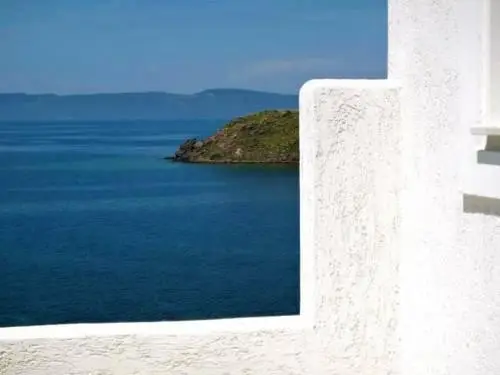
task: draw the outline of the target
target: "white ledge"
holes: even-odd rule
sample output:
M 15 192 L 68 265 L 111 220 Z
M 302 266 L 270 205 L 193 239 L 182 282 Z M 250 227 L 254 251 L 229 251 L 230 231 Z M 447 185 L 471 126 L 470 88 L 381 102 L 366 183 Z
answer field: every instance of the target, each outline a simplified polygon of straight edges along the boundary
M 500 127 L 483 127 L 481 128 L 474 128 L 470 131 L 473 135 L 481 137 L 482 139 L 478 146 L 480 145 L 477 152 L 477 163 L 481 164 L 500 165 Z
M 302 330 L 306 328 L 312 328 L 312 321 L 303 316 L 290 316 L 224 319 L 172 322 L 149 322 L 125 323 L 70 324 L 14 327 L 0 328 L 0 342 L 5 341 L 47 338 L 53 339 L 98 336 L 145 335 L 156 336 L 201 335 L 215 333 L 236 332 L 251 332 L 281 330 Z
M 500 136 L 500 127 L 478 127 L 476 128 L 472 128 L 471 130 L 471 134 L 473 135 L 486 136 Z
M 338 88 L 353 89 L 377 89 L 398 88 L 402 87 L 399 81 L 392 79 L 313 79 L 306 82 L 301 88 L 301 92 L 306 92 L 309 90 L 329 88 L 340 89 Z

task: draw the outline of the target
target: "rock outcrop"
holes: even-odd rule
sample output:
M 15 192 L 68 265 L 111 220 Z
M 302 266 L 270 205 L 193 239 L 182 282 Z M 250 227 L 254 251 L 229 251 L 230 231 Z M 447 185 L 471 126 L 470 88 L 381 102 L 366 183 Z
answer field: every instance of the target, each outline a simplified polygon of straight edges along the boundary
M 299 163 L 299 142 L 298 111 L 286 110 L 281 111 L 271 110 L 252 114 L 234 119 L 213 135 L 203 140 L 191 139 L 184 142 L 170 159 L 177 162 L 204 163 Z

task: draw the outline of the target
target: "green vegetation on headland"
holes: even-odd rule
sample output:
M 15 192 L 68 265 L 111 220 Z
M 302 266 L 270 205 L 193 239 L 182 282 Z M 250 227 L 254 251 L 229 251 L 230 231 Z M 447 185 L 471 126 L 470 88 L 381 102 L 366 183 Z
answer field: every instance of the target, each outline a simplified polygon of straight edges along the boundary
M 220 130 L 213 135 L 203 140 L 189 139 L 181 145 L 172 157 L 168 158 L 174 161 L 194 163 L 282 163 L 298 164 L 299 160 L 299 127 L 298 110 L 268 110 L 233 119 Z

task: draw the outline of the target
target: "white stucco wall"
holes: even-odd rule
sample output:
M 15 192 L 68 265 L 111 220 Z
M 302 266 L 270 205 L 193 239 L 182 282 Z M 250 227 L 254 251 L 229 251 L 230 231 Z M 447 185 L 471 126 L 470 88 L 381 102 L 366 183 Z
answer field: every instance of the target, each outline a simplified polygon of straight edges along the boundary
M 496 375 L 500 374 L 500 202 L 468 195 L 471 176 L 477 176 L 477 139 L 470 133 L 472 127 L 488 126 L 484 103 L 488 33 L 485 23 L 486 0 L 390 0 L 389 80 L 361 81 L 318 80 L 306 83 L 300 94 L 301 198 L 301 316 L 197 322 L 12 328 L 0 329 L 0 375 L 55 374 L 309 374 Z M 488 179 L 493 196 L 500 182 L 494 175 Z
M 487 83 L 489 83 L 488 96 L 489 107 L 491 114 L 489 121 L 488 126 L 493 126 L 500 127 L 500 2 L 497 0 L 484 0 L 485 9 L 487 13 L 486 18 L 487 24 L 484 30 L 486 34 L 484 39 L 485 41 L 486 53 L 489 57 L 485 62 L 487 67 L 486 76 Z
M 310 374 L 399 374 L 398 349 L 398 323 L 399 313 L 398 292 L 400 193 L 401 184 L 400 155 L 401 124 L 400 111 L 400 90 L 397 82 L 356 80 L 352 81 L 319 80 L 306 83 L 302 89 L 300 98 L 301 192 L 301 220 L 302 252 L 314 254 L 315 274 L 313 290 L 304 289 L 301 295 L 313 295 L 315 338 L 313 350 L 318 368 Z
M 170 374 L 246 374 L 301 375 L 305 374 L 380 375 L 398 374 L 398 256 L 400 165 L 400 130 L 399 87 L 388 81 L 350 81 L 320 80 L 308 82 L 300 92 L 301 205 L 301 315 L 296 317 L 237 319 L 205 322 L 71 325 L 36 327 L 16 327 L 0 329 L 0 375 Z
M 402 141 L 404 182 L 402 198 L 401 303 L 402 371 L 406 375 L 443 374 L 500 375 L 500 262 L 500 217 L 483 212 L 492 210 L 493 201 L 485 202 L 482 198 L 464 196 L 476 166 L 476 139 L 470 133 L 471 127 L 484 126 L 489 114 L 482 112 L 483 82 L 486 55 L 482 49 L 488 37 L 484 22 L 486 0 L 392 0 L 390 4 L 390 78 L 400 80 L 403 87 L 402 94 L 403 137 Z M 500 179 L 496 178 L 494 185 L 499 193 Z

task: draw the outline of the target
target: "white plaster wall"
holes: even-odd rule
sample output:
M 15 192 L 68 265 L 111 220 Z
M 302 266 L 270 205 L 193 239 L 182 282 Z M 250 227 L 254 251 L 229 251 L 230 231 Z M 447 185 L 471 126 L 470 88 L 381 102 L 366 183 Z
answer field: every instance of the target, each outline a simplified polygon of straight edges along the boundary
M 401 304 L 402 370 L 405 375 L 443 374 L 492 375 L 500 374 L 500 248 L 500 217 L 482 212 L 493 205 L 475 197 L 464 197 L 463 189 L 475 165 L 475 139 L 470 134 L 471 127 L 484 126 L 486 115 L 482 109 L 484 67 L 486 55 L 482 49 L 486 38 L 484 24 L 484 0 L 390 0 L 389 78 L 400 80 L 403 87 L 402 94 L 403 137 L 402 141 L 404 181 L 402 197 Z
M 356 80 L 318 80 L 307 82 L 301 90 L 300 115 L 301 127 L 300 138 L 302 167 L 301 174 L 301 218 L 302 252 L 313 249 L 315 272 L 313 296 L 315 336 L 313 351 L 318 368 L 312 374 L 398 374 L 398 281 L 400 161 L 400 124 L 399 87 L 396 82 Z M 314 191 L 314 195 L 308 196 L 308 191 Z
M 307 347 L 306 336 L 290 321 L 285 333 L 276 321 L 276 327 L 261 328 L 258 321 L 249 322 L 250 330 L 241 330 L 229 321 L 226 328 L 214 323 L 215 330 L 198 327 L 201 332 L 185 327 L 176 330 L 176 323 L 161 328 L 162 323 L 154 323 L 145 328 L 132 325 L 114 328 L 107 324 L 100 327 L 84 327 L 83 336 L 71 325 L 52 328 L 38 332 L 40 337 L 36 339 L 36 328 L 3 334 L 4 338 L 0 343 L 0 375 L 71 375 L 75 374 L 88 375 L 142 374 L 146 375 L 165 374 L 208 374 L 303 374 L 307 366 L 304 347 Z
M 370 374 L 375 375 L 399 374 L 398 287 L 401 160 L 400 93 L 397 85 L 388 81 L 355 81 L 319 80 L 306 83 L 300 94 L 301 206 L 301 315 L 296 317 L 241 319 L 198 322 L 47 326 L 43 327 L 14 327 L 0 330 L 0 375 L 60 375 L 199 374 L 348 375 Z
M 489 126 L 500 127 L 500 2 L 497 0 L 484 0 L 487 10 L 489 10 L 489 16 L 486 18 L 489 22 L 490 31 L 486 36 L 486 46 L 490 48 L 487 64 L 489 69 L 487 77 L 490 83 L 489 92 L 489 108 L 491 112 L 491 116 Z
M 399 308 L 398 295 L 399 239 L 400 152 L 401 126 L 398 82 L 379 80 L 319 80 L 306 83 L 301 92 L 300 114 L 301 128 L 300 135 L 302 166 L 301 186 L 307 191 L 314 191 L 313 197 L 302 194 L 301 220 L 302 228 L 302 251 L 312 248 L 315 258 L 314 319 L 317 335 L 315 352 L 324 374 L 399 374 L 398 329 Z M 306 220 L 312 221 L 315 225 L 305 226 Z M 312 233 L 307 233 L 303 230 L 311 229 Z M 307 165 L 316 165 L 313 169 Z

